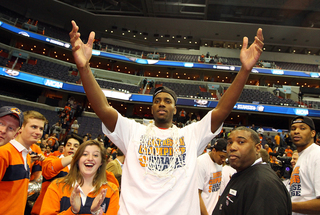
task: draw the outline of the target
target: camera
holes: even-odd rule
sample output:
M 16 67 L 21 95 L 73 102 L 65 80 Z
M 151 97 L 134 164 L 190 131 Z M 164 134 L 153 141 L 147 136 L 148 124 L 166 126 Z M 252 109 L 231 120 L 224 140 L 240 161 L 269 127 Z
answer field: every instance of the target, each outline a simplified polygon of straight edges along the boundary
M 271 164 L 272 169 L 277 173 L 280 178 L 290 179 L 292 171 L 291 160 L 293 158 L 289 157 L 282 157 L 278 155 L 277 158 L 280 162 L 279 164 Z M 276 153 L 270 153 L 270 155 L 273 154 L 278 154 Z

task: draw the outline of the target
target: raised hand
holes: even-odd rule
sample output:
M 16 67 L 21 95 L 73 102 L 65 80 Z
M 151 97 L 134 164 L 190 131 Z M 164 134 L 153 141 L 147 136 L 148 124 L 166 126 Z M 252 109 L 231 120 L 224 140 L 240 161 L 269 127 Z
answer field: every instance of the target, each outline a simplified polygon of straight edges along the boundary
M 105 198 L 107 190 L 108 189 L 102 189 L 98 195 L 97 195 L 93 201 L 91 208 L 91 212 L 94 212 L 98 211 Z
M 255 39 L 254 43 L 251 44 L 249 48 L 247 48 L 248 46 L 248 38 L 246 37 L 243 38 L 243 45 L 240 54 L 240 58 L 242 65 L 243 69 L 250 71 L 259 59 L 261 54 L 263 51 L 263 47 L 264 43 L 263 42 L 264 40 L 261 27 L 259 28 L 255 37 Z
M 92 48 L 95 35 L 95 33 L 91 32 L 88 39 L 88 41 L 85 45 L 83 42 L 80 38 L 80 33 L 78 32 L 79 28 L 76 23 L 72 19 L 72 31 L 69 33 L 71 45 L 72 45 L 72 50 L 75 61 L 78 68 L 82 68 L 86 66 L 88 66 L 90 58 L 91 58 L 92 54 Z
M 73 190 L 70 197 L 70 202 L 72 210 L 74 213 L 78 213 L 79 212 L 81 207 L 81 204 L 80 191 L 78 183 Z

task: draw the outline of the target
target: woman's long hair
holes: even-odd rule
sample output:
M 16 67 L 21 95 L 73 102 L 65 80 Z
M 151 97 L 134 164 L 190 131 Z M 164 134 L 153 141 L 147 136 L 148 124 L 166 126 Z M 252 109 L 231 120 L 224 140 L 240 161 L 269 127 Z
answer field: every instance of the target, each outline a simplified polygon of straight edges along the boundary
M 86 147 L 89 146 L 96 145 L 100 150 L 101 162 L 101 166 L 98 168 L 96 173 L 93 179 L 92 184 L 94 188 L 94 194 L 97 194 L 99 190 L 102 185 L 108 183 L 106 177 L 106 164 L 107 166 L 106 154 L 99 142 L 94 140 L 89 140 L 80 145 L 73 158 L 71 162 L 71 167 L 69 172 L 67 176 L 66 176 L 60 180 L 57 180 L 57 183 L 65 183 L 62 188 L 63 190 L 66 186 L 70 188 L 76 183 L 74 182 L 78 182 L 80 186 L 82 186 L 84 182 L 84 181 L 79 169 L 79 161 L 82 156 L 84 152 Z

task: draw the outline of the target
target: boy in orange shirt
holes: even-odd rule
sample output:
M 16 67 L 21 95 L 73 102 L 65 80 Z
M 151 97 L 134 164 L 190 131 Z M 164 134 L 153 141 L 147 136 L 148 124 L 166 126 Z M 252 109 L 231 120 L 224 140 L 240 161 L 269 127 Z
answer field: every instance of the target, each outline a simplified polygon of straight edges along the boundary
M 27 199 L 28 187 L 30 175 L 31 158 L 29 154 L 31 145 L 36 142 L 41 138 L 46 118 L 41 113 L 34 111 L 27 111 L 23 113 L 24 117 L 24 121 L 17 137 L 4 146 L 0 147 L 0 188 L 1 192 L 0 199 L 0 214 L 24 214 Z

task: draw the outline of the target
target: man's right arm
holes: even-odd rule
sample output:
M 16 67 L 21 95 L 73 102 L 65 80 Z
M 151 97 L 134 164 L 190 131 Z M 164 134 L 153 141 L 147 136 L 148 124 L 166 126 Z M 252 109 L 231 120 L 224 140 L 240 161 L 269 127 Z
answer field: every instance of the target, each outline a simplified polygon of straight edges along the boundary
M 107 99 L 95 79 L 93 75 L 89 65 L 89 61 L 92 55 L 92 47 L 94 39 L 95 33 L 91 31 L 88 41 L 85 45 L 80 38 L 79 28 L 73 20 L 72 22 L 73 28 L 69 35 L 73 53 L 74 59 L 78 68 L 84 89 L 93 109 L 97 115 L 102 121 L 109 131 L 113 132 L 115 128 L 118 116 L 117 111 L 110 106 Z
M 62 158 L 58 158 L 54 156 L 50 156 L 45 159 L 42 164 L 42 174 L 47 180 L 52 178 L 56 176 L 60 171 L 71 163 L 72 157 L 71 155 Z
M 201 196 L 202 190 L 199 189 L 198 192 L 199 190 L 199 195 L 200 207 L 201 215 L 208 215 L 208 213 L 205 205 Z

